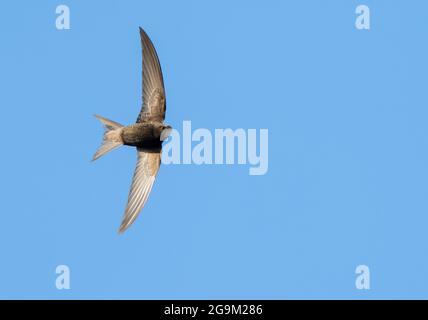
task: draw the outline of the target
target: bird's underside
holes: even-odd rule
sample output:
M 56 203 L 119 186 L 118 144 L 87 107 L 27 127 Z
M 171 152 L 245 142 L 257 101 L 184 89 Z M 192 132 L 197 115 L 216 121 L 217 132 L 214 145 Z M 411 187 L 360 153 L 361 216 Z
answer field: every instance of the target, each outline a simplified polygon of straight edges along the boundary
M 119 232 L 122 233 L 133 223 L 144 206 L 152 189 L 157 174 L 161 163 L 161 156 L 162 142 L 165 138 L 165 133 L 170 131 L 172 127 L 164 125 L 164 121 L 166 108 L 164 84 L 159 60 L 154 47 L 151 41 L 143 29 L 140 27 L 140 36 L 142 45 L 143 59 L 143 70 L 142 74 L 143 82 L 143 104 L 136 123 L 125 127 L 118 123 L 97 115 L 97 117 L 105 126 L 104 140 L 102 145 L 95 154 L 93 160 L 97 159 L 108 152 L 121 145 L 134 146 L 137 150 L 137 162 L 128 198 L 127 206 L 125 210 Z
M 145 122 L 141 122 L 143 123 L 138 123 L 125 127 L 122 132 L 123 145 L 134 146 L 145 150 L 156 151 L 160 152 L 162 147 L 162 143 L 160 137 L 163 130 L 163 123 Z

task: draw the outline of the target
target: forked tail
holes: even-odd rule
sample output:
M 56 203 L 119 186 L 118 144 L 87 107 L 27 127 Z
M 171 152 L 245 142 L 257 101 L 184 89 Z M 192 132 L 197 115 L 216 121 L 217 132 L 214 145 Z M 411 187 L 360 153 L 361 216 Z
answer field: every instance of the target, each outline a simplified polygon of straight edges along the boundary
M 117 147 L 123 144 L 123 141 L 121 136 L 123 127 L 123 125 L 98 115 L 95 115 L 96 118 L 100 120 L 103 124 L 105 130 L 103 138 L 103 142 L 94 155 L 92 161 L 94 161 L 107 153 Z

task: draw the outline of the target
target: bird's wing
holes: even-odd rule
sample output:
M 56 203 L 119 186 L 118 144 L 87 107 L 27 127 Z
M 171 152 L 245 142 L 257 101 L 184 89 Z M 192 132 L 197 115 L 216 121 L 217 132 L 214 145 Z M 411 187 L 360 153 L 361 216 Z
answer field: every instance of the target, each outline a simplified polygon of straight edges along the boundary
M 143 103 L 141 111 L 137 119 L 137 123 L 144 121 L 154 121 L 163 122 L 165 117 L 166 105 L 165 93 L 162 72 L 158 57 L 155 49 L 150 39 L 143 29 L 140 27 L 140 33 L 143 55 L 143 69 L 142 73 L 143 83 Z
M 148 198 L 151 191 L 160 166 L 161 156 L 161 152 L 147 152 L 137 148 L 138 156 L 137 163 L 133 178 L 126 209 L 123 218 L 119 231 L 121 233 L 125 231 L 135 220 L 141 210 L 144 206 Z

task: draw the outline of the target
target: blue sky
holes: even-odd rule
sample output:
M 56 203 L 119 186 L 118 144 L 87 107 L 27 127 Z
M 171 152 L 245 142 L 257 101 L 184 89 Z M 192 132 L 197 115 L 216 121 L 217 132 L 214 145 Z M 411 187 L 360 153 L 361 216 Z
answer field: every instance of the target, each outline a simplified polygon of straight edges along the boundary
M 12 1 L 0 5 L 0 104 L 2 137 L 0 223 L 0 298 L 131 298 L 263 298 L 280 299 L 309 298 L 428 298 L 428 192 L 427 59 L 428 3 L 391 1 L 178 1 L 161 1 Z M 134 225 L 123 235 L 117 235 L 135 163 L 135 151 L 124 147 L 91 164 L 90 159 L 101 141 L 102 128 L 92 114 L 96 113 L 128 125 L 135 121 L 141 104 L 141 56 L 138 25 L 149 33 L 158 51 L 164 73 L 167 98 L 167 123 L 180 130 L 183 120 L 191 120 L 193 128 L 267 128 L 269 132 L 269 172 L 263 176 L 250 176 L 245 165 L 163 165 L 148 203 Z M 70 6 L 71 29 L 60 31 L 55 28 L 55 7 L 61 3 Z M 355 8 L 362 3 L 371 9 L 371 30 L 355 29 Z M 71 290 L 57 290 L 55 267 L 64 264 L 71 269 Z M 370 290 L 355 289 L 355 268 L 362 264 L 370 267 Z

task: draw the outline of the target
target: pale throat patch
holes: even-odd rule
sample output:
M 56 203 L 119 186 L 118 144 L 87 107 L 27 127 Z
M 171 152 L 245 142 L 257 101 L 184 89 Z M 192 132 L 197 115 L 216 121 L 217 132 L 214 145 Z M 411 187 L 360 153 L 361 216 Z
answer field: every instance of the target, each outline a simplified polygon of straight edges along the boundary
M 160 140 L 162 141 L 165 141 L 169 136 L 171 134 L 172 128 L 167 128 L 163 130 L 162 131 L 160 136 Z

